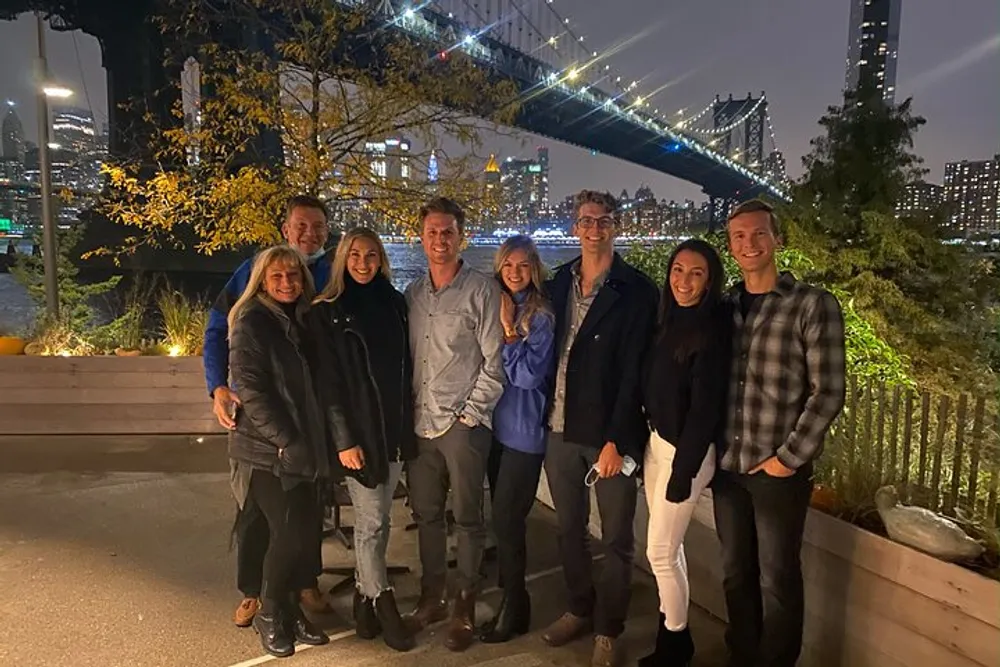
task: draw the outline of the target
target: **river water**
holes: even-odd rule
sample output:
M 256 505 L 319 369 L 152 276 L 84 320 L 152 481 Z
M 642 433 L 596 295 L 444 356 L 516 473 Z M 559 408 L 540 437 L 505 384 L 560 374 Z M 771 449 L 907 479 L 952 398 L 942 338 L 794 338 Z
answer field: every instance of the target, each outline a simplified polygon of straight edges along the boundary
M 0 274 L 0 329 L 25 330 L 33 320 L 34 308 L 24 289 L 16 282 L 11 274 Z M 393 274 L 393 283 L 401 290 L 422 272 L 426 270 L 426 260 L 420 244 L 387 244 L 386 249 Z M 472 266 L 484 271 L 490 271 L 496 248 L 484 246 L 471 246 L 463 252 L 463 258 Z M 578 254 L 578 248 L 563 246 L 541 246 L 539 250 L 543 261 L 546 265 L 552 267 L 569 260 Z M 214 286 L 208 292 L 213 298 L 219 287 L 214 284 L 218 282 L 218 277 L 206 277 L 201 284 Z M 204 294 L 206 290 L 199 287 L 198 292 Z M 30 246 L 25 251 L 30 252 Z

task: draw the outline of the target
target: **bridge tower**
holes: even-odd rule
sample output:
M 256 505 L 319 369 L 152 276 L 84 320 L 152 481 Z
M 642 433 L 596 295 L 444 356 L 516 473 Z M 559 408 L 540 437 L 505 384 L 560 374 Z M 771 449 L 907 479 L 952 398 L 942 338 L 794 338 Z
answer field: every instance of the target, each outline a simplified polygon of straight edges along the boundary
M 727 100 L 722 100 L 717 96 L 712 108 L 713 120 L 712 132 L 717 138 L 719 151 L 728 156 L 733 157 L 734 145 L 739 152 L 735 159 L 758 172 L 762 169 L 764 157 L 764 140 L 767 115 L 767 101 L 764 91 L 756 99 L 749 92 L 745 99 L 734 99 L 731 93 Z
M 767 118 L 767 100 L 763 90 L 758 98 L 749 93 L 742 99 L 734 99 L 731 93 L 725 101 L 717 95 L 712 107 L 712 125 L 711 134 L 715 136 L 714 147 L 721 153 L 745 165 L 759 174 L 763 171 L 765 154 L 764 141 Z M 709 230 L 713 231 L 724 225 L 729 212 L 739 199 L 731 197 L 713 196 L 709 199 L 710 213 Z

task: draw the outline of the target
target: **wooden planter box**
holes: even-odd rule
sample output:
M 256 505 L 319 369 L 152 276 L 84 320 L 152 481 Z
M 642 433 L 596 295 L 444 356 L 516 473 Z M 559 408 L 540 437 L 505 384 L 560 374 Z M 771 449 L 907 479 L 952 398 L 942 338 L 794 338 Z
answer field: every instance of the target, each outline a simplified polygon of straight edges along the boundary
M 802 667 L 995 667 L 1000 664 L 1000 583 L 958 566 L 946 563 L 815 510 L 808 511 L 803 551 L 806 610 Z M 685 542 L 692 602 L 725 620 L 720 549 L 715 532 L 711 494 L 707 491 L 701 498 Z M 635 526 L 637 564 L 648 570 L 644 552 L 647 515 L 645 498 L 640 490 Z M 543 473 L 538 499 L 551 506 Z M 592 503 L 592 527 L 599 529 L 596 504 Z
M 211 402 L 206 393 L 201 357 L 54 357 L 0 356 L 0 435 L 157 434 L 209 434 L 222 432 L 211 411 Z

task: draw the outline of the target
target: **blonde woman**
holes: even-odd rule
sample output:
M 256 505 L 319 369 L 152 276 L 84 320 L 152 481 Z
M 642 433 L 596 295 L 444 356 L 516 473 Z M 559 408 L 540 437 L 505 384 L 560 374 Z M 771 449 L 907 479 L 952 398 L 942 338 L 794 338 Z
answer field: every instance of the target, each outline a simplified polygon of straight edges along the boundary
M 321 390 L 329 414 L 344 415 L 331 421 L 332 435 L 338 454 L 334 466 L 345 479 L 355 513 L 354 531 L 357 579 L 354 608 L 358 637 L 373 639 L 381 632 L 387 646 L 404 652 L 414 646 L 413 634 L 404 627 L 387 574 L 386 557 L 389 536 L 392 499 L 405 462 L 417 456 L 413 423 L 412 372 L 405 299 L 391 284 L 389 262 L 380 238 L 370 229 L 358 228 L 346 232 L 337 249 L 328 286 L 316 300 L 313 312 L 322 333 L 319 345 Z
M 252 622 L 265 651 L 279 658 L 293 655 L 295 641 L 316 645 L 328 643 L 328 637 L 305 617 L 298 603 L 296 582 L 310 576 L 308 551 L 320 526 L 317 480 L 329 476 L 324 417 L 316 397 L 309 360 L 313 336 L 305 320 L 313 292 L 312 279 L 301 252 L 285 245 L 260 252 L 254 262 L 247 286 L 228 315 L 230 337 L 229 364 L 234 386 L 239 388 L 240 400 L 229 439 L 229 455 L 233 462 L 233 486 L 241 509 L 252 502 L 266 518 L 269 534 L 263 565 L 262 605 Z
M 551 309 L 542 291 L 545 270 L 533 241 L 528 236 L 515 236 L 506 240 L 498 250 L 494 263 L 494 271 L 503 291 L 500 316 L 505 338 L 502 355 L 507 384 L 493 414 L 494 440 L 488 468 L 492 501 L 492 516 L 497 539 L 499 578 L 505 594 L 496 616 L 482 629 L 481 640 L 487 643 L 500 643 L 527 632 L 530 624 L 530 601 L 525 582 L 526 554 L 526 518 L 533 504 L 545 453 L 546 378 L 552 364 L 554 345 L 554 320 Z

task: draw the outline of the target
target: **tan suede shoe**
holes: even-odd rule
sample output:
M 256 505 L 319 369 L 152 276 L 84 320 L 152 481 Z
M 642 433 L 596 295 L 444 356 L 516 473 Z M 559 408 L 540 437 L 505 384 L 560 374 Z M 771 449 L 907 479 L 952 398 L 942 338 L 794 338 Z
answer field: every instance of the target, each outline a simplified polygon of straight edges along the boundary
M 259 600 L 255 598 L 244 598 L 234 613 L 233 619 L 236 626 L 241 627 L 249 627 L 260 606 Z

